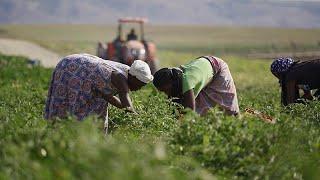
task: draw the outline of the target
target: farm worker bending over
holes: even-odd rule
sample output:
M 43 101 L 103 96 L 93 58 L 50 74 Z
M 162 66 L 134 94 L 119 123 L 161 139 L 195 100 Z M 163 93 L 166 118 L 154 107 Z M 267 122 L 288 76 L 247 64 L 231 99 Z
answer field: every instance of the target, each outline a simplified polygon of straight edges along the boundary
M 290 58 L 280 58 L 273 61 L 271 65 L 271 70 L 272 74 L 278 78 L 280 85 L 282 89 L 281 97 L 281 101 L 283 105 L 287 105 L 292 103 L 299 102 L 300 95 L 299 94 L 299 89 L 301 89 L 305 92 L 302 98 L 312 100 L 313 96 L 310 90 L 318 89 L 315 95 L 318 96 L 320 95 L 319 91 L 320 85 L 320 59 L 318 60 L 300 62 L 296 62 Z
M 178 98 L 178 101 L 184 106 L 196 111 L 198 114 L 203 115 L 211 108 L 217 105 L 229 115 L 236 115 L 239 113 L 239 109 L 235 84 L 232 77 L 227 64 L 219 58 L 212 56 L 205 56 L 198 58 L 185 65 L 180 66 L 180 68 L 165 68 L 161 69 L 154 74 L 154 79 L 153 83 L 157 89 L 164 92 L 170 97 Z
M 48 92 L 48 96 L 45 109 L 45 119 L 52 119 L 56 117 L 65 118 L 68 114 L 75 115 L 79 121 L 91 114 L 95 114 L 107 120 L 107 107 L 109 103 L 119 108 L 124 108 L 128 111 L 135 112 L 129 96 L 129 90 L 134 91 L 138 90 L 153 80 L 148 64 L 140 60 L 136 60 L 130 67 L 126 65 L 119 63 L 102 59 L 92 55 L 86 54 L 74 54 L 63 58 L 57 65 L 53 73 L 50 87 Z

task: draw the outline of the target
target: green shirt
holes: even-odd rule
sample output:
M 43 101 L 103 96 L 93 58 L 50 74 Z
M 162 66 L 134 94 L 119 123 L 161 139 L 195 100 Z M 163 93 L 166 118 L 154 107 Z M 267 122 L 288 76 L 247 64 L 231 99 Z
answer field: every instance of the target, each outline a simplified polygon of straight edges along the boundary
M 194 60 L 189 63 L 185 65 L 182 65 L 181 68 L 183 70 L 182 85 L 182 92 L 184 93 L 188 91 L 189 90 L 193 89 L 195 97 L 197 97 L 201 90 L 209 83 L 212 78 L 214 74 L 214 71 L 212 67 L 210 62 L 205 58 L 200 58 L 195 60 Z

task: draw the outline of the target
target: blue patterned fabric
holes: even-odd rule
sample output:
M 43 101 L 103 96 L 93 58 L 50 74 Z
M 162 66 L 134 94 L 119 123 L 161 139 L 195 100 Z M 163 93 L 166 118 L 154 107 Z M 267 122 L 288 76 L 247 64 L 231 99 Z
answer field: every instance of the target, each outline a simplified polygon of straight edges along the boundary
M 294 60 L 293 60 L 290 58 L 280 58 L 276 59 L 272 62 L 271 67 L 271 72 L 275 75 L 280 75 L 285 72 L 289 70 L 292 65 L 294 64 Z
M 45 109 L 45 119 L 53 119 L 57 117 L 63 118 L 67 116 L 68 113 L 76 116 L 79 121 L 91 114 L 96 114 L 102 117 L 107 117 L 107 109 L 108 103 L 99 93 L 104 95 L 113 94 L 116 90 L 111 82 L 111 73 L 115 71 L 124 74 L 127 78 L 127 73 L 129 69 L 129 66 L 111 61 L 104 60 L 92 55 L 84 54 L 76 54 L 65 57 L 58 63 L 53 73 L 52 79 L 48 93 L 48 96 Z

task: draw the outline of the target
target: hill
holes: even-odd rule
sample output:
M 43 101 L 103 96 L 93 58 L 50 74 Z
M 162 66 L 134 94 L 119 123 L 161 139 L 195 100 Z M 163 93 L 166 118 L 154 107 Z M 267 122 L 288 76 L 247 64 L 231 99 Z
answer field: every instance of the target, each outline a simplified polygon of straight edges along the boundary
M 117 18 L 125 16 L 146 16 L 153 22 L 157 24 L 199 24 L 222 25 L 262 26 L 291 27 L 302 27 L 307 28 L 320 27 L 320 2 L 313 0 L 305 0 L 301 1 L 291 0 L 282 1 L 266 0 L 262 1 L 252 0 L 243 0 L 239 1 L 229 0 L 220 1 L 204 0 L 178 0 L 174 1 L 168 0 L 137 0 L 133 1 L 123 0 L 71 0 L 58 0 L 54 1 L 46 0 L 0 0 L 0 23 L 103 23 L 114 23 Z

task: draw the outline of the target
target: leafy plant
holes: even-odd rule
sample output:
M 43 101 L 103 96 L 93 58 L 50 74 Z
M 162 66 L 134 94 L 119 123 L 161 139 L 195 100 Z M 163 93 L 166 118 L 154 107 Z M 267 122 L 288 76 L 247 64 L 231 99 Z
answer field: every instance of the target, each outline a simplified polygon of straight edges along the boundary
M 266 72 L 269 63 L 258 61 L 248 61 L 232 57 L 226 58 L 233 74 L 237 85 L 241 110 L 248 107 L 257 109 L 276 118 L 278 123 L 270 125 L 249 114 L 243 113 L 238 117 L 227 117 L 217 109 L 212 109 L 205 117 L 200 117 L 194 113 L 187 110 L 183 116 L 179 115 L 176 105 L 166 98 L 164 94 L 160 93 L 151 85 L 131 94 L 138 115 L 128 114 L 121 110 L 109 106 L 110 132 L 109 136 L 104 136 L 102 128 L 103 122 L 95 117 L 89 117 L 82 122 L 78 122 L 71 118 L 61 120 L 54 123 L 45 121 L 42 116 L 52 69 L 28 65 L 25 58 L 0 55 L 0 178 L 31 179 L 52 179 L 56 178 L 67 179 L 92 179 L 202 179 L 225 178 L 262 179 L 314 179 L 319 178 L 320 142 L 319 121 L 320 103 L 315 101 L 304 104 L 298 104 L 285 108 L 280 105 L 278 88 L 275 81 Z

